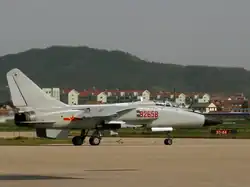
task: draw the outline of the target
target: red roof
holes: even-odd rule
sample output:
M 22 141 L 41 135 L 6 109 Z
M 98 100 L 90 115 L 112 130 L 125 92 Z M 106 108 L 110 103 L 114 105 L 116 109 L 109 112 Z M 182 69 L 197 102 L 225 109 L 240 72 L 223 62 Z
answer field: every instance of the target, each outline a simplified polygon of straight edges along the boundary
M 79 96 L 86 97 L 90 95 L 95 96 L 96 96 L 102 92 L 103 91 L 95 91 L 93 90 L 89 91 L 90 90 L 86 91 L 79 92 Z
M 87 91 L 81 91 L 83 92 L 79 92 L 79 96 L 85 97 L 91 94 Z
M 118 93 L 124 92 L 125 93 L 131 93 L 136 92 L 141 93 L 145 91 L 146 90 L 104 90 L 104 92 Z

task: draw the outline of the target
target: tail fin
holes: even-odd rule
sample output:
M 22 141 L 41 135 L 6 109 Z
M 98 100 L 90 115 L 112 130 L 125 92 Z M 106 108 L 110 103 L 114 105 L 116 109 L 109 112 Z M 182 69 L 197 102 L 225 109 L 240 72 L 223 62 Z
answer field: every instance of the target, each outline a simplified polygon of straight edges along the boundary
M 67 106 L 66 104 L 48 95 L 31 80 L 21 71 L 20 70 L 15 68 L 9 71 L 6 76 L 7 78 L 8 84 L 10 91 L 12 101 L 15 107 L 24 107 L 41 108 L 45 108 L 62 107 Z

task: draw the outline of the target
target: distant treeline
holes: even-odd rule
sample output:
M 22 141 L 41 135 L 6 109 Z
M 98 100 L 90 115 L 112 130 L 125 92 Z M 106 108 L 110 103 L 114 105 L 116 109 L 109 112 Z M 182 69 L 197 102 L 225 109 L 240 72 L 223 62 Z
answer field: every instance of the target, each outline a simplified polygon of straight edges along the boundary
M 137 89 L 162 90 L 186 92 L 203 92 L 216 93 L 221 92 L 228 93 L 243 92 L 246 94 L 250 94 L 250 72 L 242 68 L 228 68 L 200 66 L 185 66 L 144 61 L 133 55 L 120 51 L 111 51 L 95 49 L 86 47 L 53 46 L 45 49 L 32 49 L 21 53 L 8 55 L 0 57 L 1 68 L 0 69 L 0 86 L 1 90 L 0 101 L 3 101 L 9 98 L 6 78 L 6 72 L 13 68 L 19 68 L 42 87 L 49 87 L 72 88 L 79 90 L 95 87 L 102 89 Z

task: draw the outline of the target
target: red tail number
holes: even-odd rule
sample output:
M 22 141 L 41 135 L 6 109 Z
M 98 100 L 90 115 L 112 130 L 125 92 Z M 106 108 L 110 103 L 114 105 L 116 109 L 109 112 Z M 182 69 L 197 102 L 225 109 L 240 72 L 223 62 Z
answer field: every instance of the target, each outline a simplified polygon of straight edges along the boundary
M 147 118 L 158 118 L 158 111 L 140 111 L 140 117 Z

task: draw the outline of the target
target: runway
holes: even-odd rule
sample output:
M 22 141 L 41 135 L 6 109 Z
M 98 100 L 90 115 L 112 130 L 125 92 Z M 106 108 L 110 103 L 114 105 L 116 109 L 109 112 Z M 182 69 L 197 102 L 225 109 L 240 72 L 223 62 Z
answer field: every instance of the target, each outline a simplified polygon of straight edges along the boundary
M 0 186 L 8 187 L 11 186 L 25 187 L 42 186 L 52 187 L 73 186 L 117 186 L 121 187 L 136 186 L 150 187 L 154 186 L 161 187 L 178 187 L 182 186 L 189 187 L 235 187 L 233 186 L 249 187 L 250 181 L 250 140 L 187 139 L 176 139 L 171 147 L 163 145 L 163 139 L 147 138 L 138 138 L 134 139 L 130 138 L 123 139 L 123 144 L 117 142 L 118 138 L 104 138 L 101 146 L 89 146 L 88 144 L 80 147 L 75 147 L 70 145 L 60 146 L 56 145 L 50 146 L 1 146 L 0 159 Z

